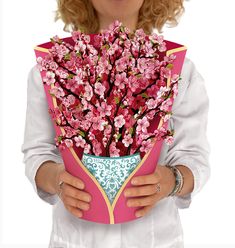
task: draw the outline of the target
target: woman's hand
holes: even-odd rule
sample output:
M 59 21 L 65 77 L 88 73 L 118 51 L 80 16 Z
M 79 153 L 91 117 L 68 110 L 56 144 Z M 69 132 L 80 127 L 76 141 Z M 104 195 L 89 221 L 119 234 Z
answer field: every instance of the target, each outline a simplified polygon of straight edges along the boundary
M 144 216 L 146 214 L 154 207 L 157 202 L 169 195 L 173 189 L 175 185 L 175 177 L 172 171 L 168 167 L 158 165 L 154 173 L 149 175 L 139 176 L 134 177 L 131 181 L 132 185 L 136 186 L 129 188 L 124 191 L 124 195 L 127 197 L 135 197 L 132 199 L 127 199 L 127 207 L 137 207 L 142 206 L 144 207 L 136 211 L 136 217 Z M 156 184 L 159 183 L 160 185 L 160 192 L 157 192 Z M 138 181 L 134 184 L 132 183 L 133 179 Z
M 59 195 L 65 206 L 67 210 L 77 217 L 82 217 L 82 210 L 88 210 L 90 206 L 89 202 L 91 201 L 91 195 L 83 190 L 85 186 L 84 182 L 79 178 L 75 177 L 70 174 L 65 170 L 63 165 L 61 164 L 58 169 L 57 172 L 55 185 L 57 194 Z M 60 181 L 64 181 L 60 188 L 59 183 Z

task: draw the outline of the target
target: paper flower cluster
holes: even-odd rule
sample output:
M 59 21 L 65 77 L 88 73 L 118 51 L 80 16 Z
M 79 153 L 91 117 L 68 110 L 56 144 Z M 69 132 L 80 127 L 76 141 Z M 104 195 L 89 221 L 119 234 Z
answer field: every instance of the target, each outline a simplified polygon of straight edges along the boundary
M 159 115 L 165 123 L 173 114 L 170 110 L 178 91 L 179 74 L 172 74 L 172 68 L 175 55 L 165 56 L 158 56 L 167 49 L 162 35 L 152 34 L 147 36 L 141 28 L 132 32 L 119 21 L 115 21 L 108 28 L 97 34 L 87 35 L 79 30 L 71 32 L 74 41 L 74 45 L 65 42 L 57 36 L 50 39 L 53 45 L 49 50 L 49 54 L 45 58 L 37 57 L 38 69 L 46 72 L 43 80 L 44 84 L 51 85 L 50 94 L 56 97 L 59 104 L 54 110 L 50 109 L 49 112 L 56 124 L 64 128 L 65 134 L 56 137 L 56 146 L 60 149 L 67 147 L 75 146 L 84 148 L 84 152 L 98 156 L 123 156 L 142 152 L 146 153 L 150 150 L 156 140 L 163 139 L 170 145 L 173 141 L 174 130 L 167 130 L 161 126 L 150 133 L 151 120 Z M 166 85 L 169 79 L 171 84 Z

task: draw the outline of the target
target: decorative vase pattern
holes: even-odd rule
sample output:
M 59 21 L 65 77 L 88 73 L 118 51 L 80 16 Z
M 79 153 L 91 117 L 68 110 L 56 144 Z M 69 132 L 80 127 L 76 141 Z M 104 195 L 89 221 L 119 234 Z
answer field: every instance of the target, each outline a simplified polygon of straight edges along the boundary
M 112 205 L 114 199 L 124 182 L 140 162 L 141 160 L 140 153 L 138 153 L 131 155 L 116 157 L 104 157 L 83 153 L 82 162 L 84 165 L 97 180 L 106 193 L 107 197 Z

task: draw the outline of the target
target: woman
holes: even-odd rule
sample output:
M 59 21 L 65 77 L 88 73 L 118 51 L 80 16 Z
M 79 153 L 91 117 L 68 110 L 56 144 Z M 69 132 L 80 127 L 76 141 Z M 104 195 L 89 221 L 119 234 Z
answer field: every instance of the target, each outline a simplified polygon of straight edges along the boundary
M 31 70 L 28 77 L 28 100 L 24 142 L 22 146 L 26 168 L 26 174 L 40 198 L 53 206 L 53 227 L 49 247 L 53 248 L 60 247 L 73 248 L 107 248 L 151 248 L 180 248 L 184 246 L 182 229 L 178 209 L 189 207 L 193 196 L 199 192 L 208 180 L 210 175 L 210 168 L 208 158 L 210 149 L 206 134 L 207 120 L 209 101 L 205 87 L 204 80 L 191 60 L 186 57 L 184 63 L 181 74 L 182 82 L 179 86 L 179 91 L 172 108 L 173 115 L 168 124 L 175 130 L 174 143 L 170 146 L 163 144 L 157 168 L 153 174 L 137 177 L 138 182 L 126 191 L 127 203 L 129 207 L 143 206 L 135 213 L 142 218 L 121 224 L 107 225 L 87 221 L 80 218 L 83 212 L 89 209 L 89 203 L 92 199 L 90 194 L 86 192 L 84 183 L 80 178 L 76 178 L 65 171 L 63 161 L 55 144 L 54 139 L 55 135 L 52 123 L 47 108 L 47 103 L 39 70 L 34 66 Z M 143 28 L 146 33 L 150 34 L 153 28 L 157 28 L 160 33 L 164 24 L 168 21 L 172 24 L 177 24 L 176 17 L 183 13 L 184 8 L 181 0 L 76 0 L 72 1 L 58 0 L 58 7 L 56 20 L 60 18 L 65 22 L 64 30 L 67 31 L 70 24 L 73 30 L 81 29 L 87 33 L 96 33 L 107 28 L 110 23 L 117 19 L 132 30 Z M 175 175 L 172 168 L 176 168 L 178 173 L 183 176 L 183 184 L 181 188 L 177 188 Z

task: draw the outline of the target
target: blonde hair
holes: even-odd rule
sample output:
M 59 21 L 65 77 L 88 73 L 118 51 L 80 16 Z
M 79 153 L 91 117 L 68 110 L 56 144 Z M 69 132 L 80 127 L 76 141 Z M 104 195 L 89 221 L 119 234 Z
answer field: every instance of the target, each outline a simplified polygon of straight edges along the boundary
M 139 16 L 138 18 L 137 29 L 142 27 L 146 34 L 150 34 L 152 32 L 153 28 L 157 29 L 159 33 L 162 33 L 162 29 L 165 23 L 169 23 L 171 28 L 178 25 L 178 20 L 180 16 L 184 13 L 185 9 L 183 5 L 183 0 L 144 0 L 143 4 L 139 11 Z M 57 9 L 55 12 L 55 21 L 60 19 L 64 22 L 64 26 L 63 30 L 66 32 L 71 32 L 70 27 L 72 28 L 72 31 L 80 29 L 87 34 L 92 33 L 96 33 L 100 30 L 98 18 L 96 11 L 93 6 L 90 0 L 57 0 Z

